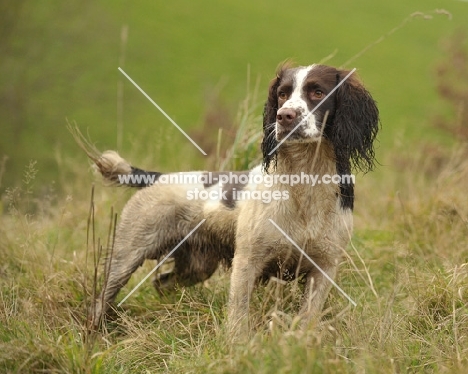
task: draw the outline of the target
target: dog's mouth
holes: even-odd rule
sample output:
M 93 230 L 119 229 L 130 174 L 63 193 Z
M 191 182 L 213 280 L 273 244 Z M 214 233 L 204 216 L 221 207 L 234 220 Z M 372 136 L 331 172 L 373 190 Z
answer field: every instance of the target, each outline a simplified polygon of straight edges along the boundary
M 307 125 L 301 125 L 296 128 L 298 121 L 296 124 L 290 127 L 286 128 L 280 124 L 276 122 L 276 127 L 275 136 L 277 141 L 281 141 L 294 143 L 305 142 L 313 142 L 319 140 L 321 136 L 320 132 L 314 125 L 312 129 Z

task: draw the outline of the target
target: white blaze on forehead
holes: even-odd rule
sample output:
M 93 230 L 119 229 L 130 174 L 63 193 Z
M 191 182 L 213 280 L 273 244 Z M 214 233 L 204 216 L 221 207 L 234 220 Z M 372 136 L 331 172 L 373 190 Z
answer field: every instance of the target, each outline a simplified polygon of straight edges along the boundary
M 304 99 L 304 83 L 309 73 L 314 67 L 315 65 L 310 66 L 297 68 L 294 74 L 293 79 L 293 91 L 290 96 L 288 100 L 283 104 L 282 108 L 290 108 L 294 109 L 304 115 L 309 111 L 306 101 Z
M 301 98 L 303 92 L 303 88 L 304 82 L 306 78 L 309 73 L 315 66 L 316 65 L 311 65 L 309 66 L 300 68 L 296 73 L 294 77 L 294 90 L 291 96 L 291 99 L 296 99 Z
M 279 143 L 276 147 L 270 154 L 273 152 L 293 134 L 298 129 L 300 138 L 313 140 L 321 136 L 320 130 L 317 126 L 316 117 L 310 110 L 306 96 L 308 96 L 304 89 L 304 88 L 308 74 L 317 66 L 316 64 L 305 67 L 300 67 L 295 70 L 293 78 L 293 91 L 288 99 L 280 108 L 292 109 L 296 112 L 297 116 L 296 120 L 297 124 Z M 281 131 L 283 133 L 284 129 L 280 123 L 276 120 L 276 132 Z
M 307 115 L 310 109 L 304 97 L 304 86 L 308 75 L 317 65 L 309 65 L 311 66 L 297 68 L 293 78 L 293 91 L 289 99 L 283 105 L 284 108 L 292 108 L 303 117 L 300 121 L 300 128 L 307 137 L 312 138 L 320 134 L 319 128 L 317 128 L 315 115 Z

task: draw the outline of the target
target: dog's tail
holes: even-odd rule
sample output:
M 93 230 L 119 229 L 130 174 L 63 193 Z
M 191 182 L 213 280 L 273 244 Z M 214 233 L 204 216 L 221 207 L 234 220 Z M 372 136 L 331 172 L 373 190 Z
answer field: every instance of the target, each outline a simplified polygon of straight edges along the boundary
M 135 187 L 148 187 L 155 183 L 162 174 L 158 172 L 147 171 L 134 167 L 126 160 L 120 156 L 117 152 L 109 150 L 102 153 L 84 136 L 77 127 L 69 124 L 68 127 L 78 145 L 94 163 L 94 168 L 102 175 L 107 185 Z

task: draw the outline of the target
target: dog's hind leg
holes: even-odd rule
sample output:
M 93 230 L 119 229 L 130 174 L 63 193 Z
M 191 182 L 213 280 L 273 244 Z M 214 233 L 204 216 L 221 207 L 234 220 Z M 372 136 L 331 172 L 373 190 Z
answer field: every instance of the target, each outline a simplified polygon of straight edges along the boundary
M 98 328 L 102 317 L 106 314 L 121 288 L 126 285 L 131 276 L 143 263 L 145 259 L 145 251 L 140 249 L 130 251 L 120 248 L 116 244 L 116 249 L 112 257 L 108 259 L 108 263 L 106 264 L 107 274 L 103 290 L 99 296 L 95 301 L 95 304 L 90 313 L 88 319 L 92 328 Z
M 122 213 L 121 219 L 116 231 L 114 247 L 107 259 L 104 270 L 106 275 L 102 291 L 96 300 L 95 305 L 90 312 L 88 319 L 94 328 L 98 327 L 103 316 L 109 309 L 110 305 L 115 299 L 119 291 L 128 281 L 133 273 L 143 264 L 144 260 L 152 258 L 157 259 L 159 255 L 161 230 L 165 227 L 158 227 L 160 222 L 159 216 L 155 214 L 151 205 L 144 207 L 145 200 L 143 199 L 150 189 L 145 189 L 136 194 L 127 204 Z M 158 212 L 164 217 L 165 210 Z

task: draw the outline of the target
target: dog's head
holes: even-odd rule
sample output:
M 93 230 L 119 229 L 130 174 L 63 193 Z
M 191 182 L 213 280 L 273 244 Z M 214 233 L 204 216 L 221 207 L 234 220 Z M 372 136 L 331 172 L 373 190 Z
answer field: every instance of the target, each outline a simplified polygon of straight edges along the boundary
M 278 69 L 276 78 L 270 83 L 269 94 L 265 107 L 263 124 L 264 136 L 262 144 L 263 160 L 263 169 L 268 170 L 271 163 L 275 163 L 278 149 L 282 143 L 316 142 L 323 137 L 329 140 L 334 148 L 338 168 L 344 171 L 350 168 L 351 163 L 360 170 L 364 172 L 372 170 L 374 163 L 374 154 L 373 143 L 379 127 L 379 116 L 376 104 L 369 93 L 360 82 L 354 73 L 344 80 L 349 71 L 322 65 L 314 65 L 294 68 L 284 65 Z

